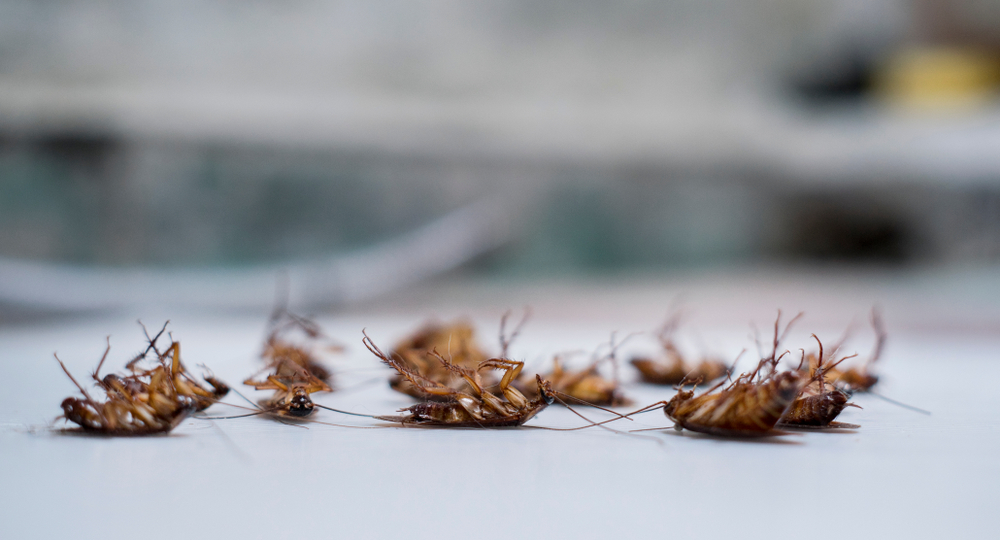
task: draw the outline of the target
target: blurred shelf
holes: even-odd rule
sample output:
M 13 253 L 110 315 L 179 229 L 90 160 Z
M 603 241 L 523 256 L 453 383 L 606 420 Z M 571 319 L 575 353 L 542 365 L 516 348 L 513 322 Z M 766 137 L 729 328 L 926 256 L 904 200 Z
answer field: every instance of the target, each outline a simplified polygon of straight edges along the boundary
M 315 93 L 259 91 L 242 87 L 71 85 L 34 83 L 0 78 L 0 132 L 10 136 L 43 137 L 73 135 L 129 141 L 170 140 L 203 145 L 247 145 L 300 149 L 327 149 L 408 155 L 460 161 L 479 160 L 526 161 L 600 165 L 639 165 L 677 170 L 748 173 L 812 183 L 865 183 L 996 184 L 1000 179 L 1000 105 L 948 115 L 910 115 L 870 103 L 821 111 L 804 109 L 774 96 L 703 97 L 686 95 L 634 100 L 625 94 L 602 100 L 569 96 L 556 100 L 540 100 L 525 96 L 448 98 L 372 92 Z

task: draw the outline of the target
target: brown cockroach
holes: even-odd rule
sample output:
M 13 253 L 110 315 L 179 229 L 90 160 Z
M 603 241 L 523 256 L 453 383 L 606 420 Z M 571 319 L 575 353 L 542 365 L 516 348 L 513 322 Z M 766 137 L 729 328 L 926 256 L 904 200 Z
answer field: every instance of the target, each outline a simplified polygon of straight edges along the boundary
M 411 370 L 438 384 L 450 387 L 460 391 L 468 392 L 472 390 L 464 380 L 442 366 L 431 351 L 437 350 L 446 351 L 452 364 L 472 370 L 489 357 L 476 342 L 474 328 L 466 321 L 457 321 L 450 324 L 427 323 L 418 331 L 396 344 L 390 354 Z M 427 394 L 418 386 L 413 385 L 406 377 L 396 373 L 389 381 L 392 389 L 415 398 L 436 401 L 447 400 L 445 396 L 437 394 Z M 486 382 L 487 386 L 495 384 L 495 379 L 487 378 Z
M 675 315 L 659 330 L 658 337 L 663 351 L 662 357 L 657 359 L 642 357 L 633 358 L 630 362 L 639 372 L 642 381 L 650 384 L 663 385 L 677 385 L 684 381 L 700 380 L 704 382 L 710 382 L 730 374 L 730 366 L 719 360 L 708 358 L 704 358 L 692 367 L 687 364 L 672 338 L 673 334 L 679 323 L 679 315 Z
M 106 394 L 106 400 L 102 402 L 95 401 L 70 373 L 61 360 L 56 358 L 63 370 L 80 391 L 84 398 L 68 397 L 61 404 L 64 413 L 61 417 L 79 425 L 85 432 L 116 436 L 136 436 L 168 433 L 198 408 L 193 399 L 177 392 L 172 379 L 166 370 L 157 370 L 144 380 L 137 375 L 131 382 L 119 382 L 128 379 L 113 378 L 104 383 L 97 375 L 110 350 L 109 343 L 93 377 L 101 382 Z
M 858 429 L 860 425 L 837 422 L 833 421 L 847 406 L 861 407 L 849 402 L 850 394 L 826 382 L 826 374 L 847 358 L 842 359 L 827 366 L 823 366 L 823 346 L 818 337 L 812 334 L 819 346 L 819 355 L 815 368 L 810 375 L 809 381 L 778 423 L 778 427 L 817 429 Z
M 806 383 L 805 375 L 795 370 L 772 374 L 761 381 L 753 381 L 752 377 L 742 377 L 721 391 L 715 392 L 724 382 L 695 398 L 693 391 L 680 390 L 670 401 L 663 403 L 665 415 L 674 422 L 677 430 L 685 429 L 719 436 L 748 437 L 768 436 L 776 433 L 772 430 L 788 409 Z
M 619 385 L 616 352 L 625 340 L 616 344 L 612 335 L 609 353 L 603 357 L 595 359 L 590 365 L 581 370 L 568 370 L 563 368 L 560 356 L 554 357 L 552 371 L 541 376 L 561 395 L 567 396 L 575 402 L 588 405 L 607 406 L 619 406 L 628 405 L 632 402 L 623 395 Z M 530 400 L 539 397 L 537 386 L 522 378 L 517 381 L 516 387 Z M 605 378 L 598 369 L 600 364 L 605 361 L 609 361 L 613 365 L 614 375 L 612 379 Z
M 253 387 L 258 390 L 274 390 L 272 397 L 261 401 L 262 412 L 280 417 L 301 418 L 308 416 L 314 411 L 315 407 L 310 395 L 316 392 L 328 392 L 332 391 L 331 387 L 299 364 L 289 359 L 279 358 L 270 367 L 275 371 L 261 381 L 254 381 L 252 377 L 247 379 L 244 384 Z
M 270 330 L 263 349 L 261 356 L 269 366 L 277 366 L 280 362 L 288 361 L 300 366 L 307 371 L 314 377 L 328 384 L 332 384 L 332 372 L 324 365 L 318 361 L 313 353 L 304 346 L 294 343 L 286 334 L 299 329 L 311 342 L 323 339 L 330 340 L 324 334 L 318 324 L 308 318 L 296 315 L 282 307 L 274 310 L 269 321 Z M 344 348 L 338 344 L 332 344 L 326 348 L 338 351 Z
M 598 362 L 594 362 L 590 366 L 578 371 L 567 370 L 563 368 L 559 355 L 553 359 L 553 370 L 543 376 L 552 386 L 557 391 L 579 402 L 590 405 L 615 406 L 629 405 L 631 401 L 622 394 L 617 381 L 608 379 L 601 375 L 598 369 Z M 517 386 L 526 397 L 531 398 L 538 397 L 538 389 L 522 377 L 518 382 Z
M 424 394 L 440 397 L 439 401 L 428 401 L 398 410 L 404 415 L 394 416 L 377 416 L 373 418 L 408 425 L 446 427 L 484 427 L 491 428 L 521 426 L 554 401 L 556 393 L 549 382 L 536 375 L 535 381 L 538 388 L 538 398 L 529 400 L 511 384 L 523 369 L 523 362 L 500 358 L 492 358 L 482 361 L 473 369 L 454 364 L 433 350 L 432 354 L 444 369 L 463 378 L 470 391 L 460 391 L 425 377 L 398 358 L 385 354 L 364 332 L 363 344 L 376 356 Z M 499 385 L 500 396 L 487 389 L 479 372 L 485 369 L 493 369 L 503 372 Z
M 778 372 L 776 367 L 781 357 L 776 354 L 780 342 L 798 316 L 788 323 L 784 332 L 779 337 L 780 312 L 775 324 L 774 348 L 770 357 L 763 358 L 752 372 L 741 375 L 727 387 L 719 391 L 726 381 L 720 382 L 707 391 L 696 397 L 693 390 L 687 391 L 680 388 L 672 399 L 655 403 L 628 415 L 644 412 L 662 406 L 666 416 L 674 422 L 674 428 L 678 430 L 686 429 L 718 436 L 733 437 L 757 437 L 781 434 L 773 429 L 808 382 L 805 373 L 799 370 Z M 769 371 L 764 373 L 765 366 Z

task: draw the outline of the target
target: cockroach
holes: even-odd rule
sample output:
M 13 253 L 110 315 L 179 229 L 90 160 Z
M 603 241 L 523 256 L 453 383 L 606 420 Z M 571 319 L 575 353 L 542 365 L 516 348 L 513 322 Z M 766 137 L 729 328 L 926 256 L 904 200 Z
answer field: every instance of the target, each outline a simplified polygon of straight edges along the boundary
M 776 435 L 775 426 L 786 413 L 808 381 L 804 372 L 798 370 L 778 372 L 776 367 L 781 357 L 776 354 L 779 343 L 796 318 L 789 322 L 784 333 L 779 336 L 778 330 L 781 316 L 780 311 L 775 326 L 774 348 L 769 358 L 763 358 L 752 372 L 741 375 L 727 387 L 717 392 L 727 381 L 723 381 L 696 397 L 693 390 L 689 391 L 680 388 L 672 399 L 653 404 L 626 416 L 662 407 L 667 418 L 674 422 L 674 428 L 678 430 L 686 429 L 718 436 L 731 437 L 755 437 Z M 765 366 L 769 371 L 764 373 Z
M 713 392 L 718 386 L 697 397 L 690 391 L 679 390 L 676 396 L 664 404 L 664 414 L 675 423 L 675 429 L 682 429 L 722 436 L 751 437 L 772 435 L 775 426 L 788 409 L 805 384 L 805 376 L 794 370 L 775 374 L 762 381 L 739 380 L 719 392 Z
M 327 367 L 317 360 L 314 354 L 304 346 L 295 343 L 286 335 L 296 330 L 301 331 L 309 341 L 313 342 L 322 339 L 330 340 L 324 334 L 318 324 L 308 318 L 296 315 L 282 307 L 277 309 L 272 313 L 269 323 L 270 330 L 263 349 L 261 356 L 269 366 L 274 366 L 283 361 L 288 361 L 300 366 L 307 371 L 314 377 L 328 384 L 332 384 L 332 373 Z M 341 350 L 344 348 L 336 343 L 327 347 L 333 350 Z
M 679 315 L 675 315 L 659 331 L 658 336 L 662 349 L 662 356 L 658 358 L 639 357 L 633 358 L 630 362 L 639 372 L 641 381 L 651 384 L 662 385 L 676 385 L 684 381 L 700 380 L 704 382 L 710 382 L 730 374 L 730 367 L 721 361 L 715 359 L 705 358 L 692 367 L 686 362 L 673 340 L 673 334 L 679 323 Z
M 86 432 L 115 436 L 136 436 L 168 433 L 198 408 L 193 398 L 178 394 L 172 380 L 163 369 L 149 375 L 149 379 L 141 382 L 143 386 L 137 386 L 138 376 L 130 383 L 119 383 L 122 378 L 111 378 L 105 386 L 106 398 L 105 402 L 98 402 L 79 384 L 60 359 L 55 356 L 62 369 L 80 391 L 84 398 L 68 397 L 61 404 L 64 413 L 61 417 L 80 426 Z M 99 371 L 110 350 L 110 342 L 93 376 L 97 381 Z
M 396 344 L 390 354 L 409 369 L 438 384 L 451 387 L 459 391 L 468 392 L 472 390 L 464 380 L 442 366 L 431 352 L 435 350 L 446 351 L 452 364 L 464 368 L 473 369 L 488 358 L 476 341 L 474 328 L 466 321 L 457 321 L 449 324 L 427 323 L 418 331 Z M 397 391 L 418 399 L 437 401 L 446 400 L 445 396 L 437 394 L 425 394 L 420 387 L 414 385 L 404 376 L 398 374 L 389 379 L 390 387 Z M 486 386 L 495 384 L 495 379 L 487 377 Z
M 819 346 L 819 355 L 815 368 L 810 376 L 809 381 L 778 423 L 778 427 L 818 429 L 858 429 L 860 425 L 843 423 L 834 421 L 846 407 L 851 406 L 861 408 L 857 405 L 849 402 L 850 394 L 825 382 L 826 375 L 828 371 L 836 368 L 845 358 L 827 366 L 823 366 L 823 346 L 818 337 L 812 334 Z
M 552 371 L 541 376 L 561 395 L 568 396 L 572 401 L 588 405 L 609 406 L 622 406 L 632 403 L 621 391 L 617 375 L 617 349 L 624 341 L 616 345 L 612 336 L 609 353 L 603 357 L 596 359 L 584 369 L 575 371 L 563 368 L 560 356 L 554 358 Z M 517 388 L 530 400 L 539 397 L 537 386 L 523 378 L 518 380 Z M 612 364 L 615 376 L 611 379 L 605 378 L 598 369 L 600 364 L 606 360 Z
M 254 381 L 252 377 L 244 381 L 245 385 L 251 386 L 258 390 L 274 390 L 272 397 L 261 401 L 262 412 L 280 417 L 301 418 L 308 416 L 313 413 L 315 406 L 310 396 L 314 392 L 332 391 L 331 387 L 325 382 L 315 376 L 296 362 L 285 358 L 280 358 L 270 367 L 275 371 L 261 381 Z
M 500 358 L 490 358 L 481 362 L 473 369 L 454 364 L 432 349 L 431 354 L 444 369 L 461 377 L 470 391 L 460 391 L 426 377 L 395 356 L 385 354 L 365 332 L 363 343 L 373 354 L 424 394 L 439 397 L 438 401 L 428 401 L 398 410 L 404 415 L 392 416 L 375 416 L 376 419 L 410 425 L 446 427 L 486 427 L 491 428 L 521 426 L 553 402 L 556 393 L 549 382 L 536 375 L 535 380 L 538 390 L 538 398 L 529 400 L 511 384 L 519 375 L 523 367 L 523 362 Z M 503 372 L 499 385 L 500 396 L 492 392 L 485 387 L 480 371 L 486 368 Z
M 581 370 L 576 371 L 563 369 L 559 355 L 553 359 L 553 370 L 543 376 L 559 393 L 572 397 L 576 402 L 582 402 L 589 405 L 616 406 L 628 405 L 632 402 L 622 394 L 617 381 L 605 378 L 598 370 L 598 361 Z M 536 386 L 530 384 L 522 377 L 518 382 L 518 387 L 526 397 L 533 398 L 538 396 L 538 390 Z

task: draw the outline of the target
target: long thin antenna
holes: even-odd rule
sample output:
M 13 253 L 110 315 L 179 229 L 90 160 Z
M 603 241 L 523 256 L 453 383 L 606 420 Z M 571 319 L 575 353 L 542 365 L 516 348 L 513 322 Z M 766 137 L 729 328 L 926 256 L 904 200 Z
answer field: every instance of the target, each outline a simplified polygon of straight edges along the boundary
M 507 358 L 508 350 L 510 345 L 518 336 L 522 329 L 529 319 L 531 315 L 531 309 L 526 306 L 521 320 L 517 325 L 509 336 L 506 336 L 506 324 L 511 313 L 510 309 L 502 316 L 501 321 L 499 338 L 501 347 L 501 357 Z
M 58 357 L 56 353 L 54 353 L 54 356 L 64 371 L 71 380 L 77 387 L 88 401 L 92 403 L 96 403 L 89 394 L 76 380 L 68 370 L 65 365 Z
M 99 384 L 103 382 L 99 379 L 99 373 L 101 368 L 107 357 L 110 351 L 110 336 L 107 336 L 106 339 L 107 344 L 105 352 L 104 352 L 100 361 L 92 375 L 92 376 Z
M 623 420 L 628 417 L 617 412 L 597 405 L 575 397 L 558 391 L 553 391 L 553 393 L 557 394 L 561 397 L 570 399 L 586 406 L 592 407 L 617 416 Z
M 364 414 L 351 412 L 338 409 L 326 406 L 314 402 L 314 406 L 331 411 L 347 415 L 363 417 L 372 418 L 377 418 L 377 416 L 373 415 Z
M 879 398 L 883 400 L 901 407 L 907 409 L 911 410 L 918 413 L 930 416 L 933 414 L 931 412 L 923 409 L 900 402 L 870 390 L 865 392 Z

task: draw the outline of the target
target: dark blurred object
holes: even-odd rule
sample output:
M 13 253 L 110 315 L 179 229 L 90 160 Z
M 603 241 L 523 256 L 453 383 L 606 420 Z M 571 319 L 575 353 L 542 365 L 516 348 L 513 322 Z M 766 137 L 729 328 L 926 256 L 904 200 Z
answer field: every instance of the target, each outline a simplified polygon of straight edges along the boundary
M 828 62 L 802 73 L 794 74 L 790 84 L 796 93 L 810 101 L 821 102 L 858 100 L 866 96 L 872 87 L 872 72 L 874 68 L 874 61 L 865 54 L 846 52 L 834 62 Z
M 873 262 L 898 264 L 915 260 L 921 255 L 914 241 L 918 231 L 913 222 L 905 216 L 899 215 L 897 209 L 871 198 L 861 199 L 844 194 L 826 195 L 818 194 L 802 198 L 793 205 L 794 211 L 787 223 L 790 238 L 787 251 L 789 257 L 841 262 Z

